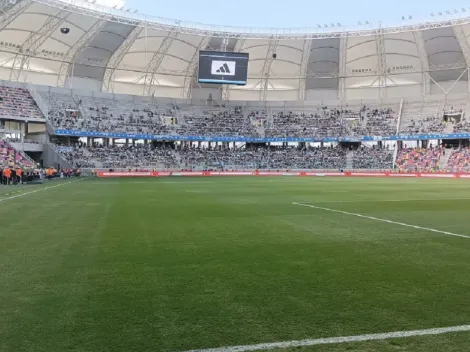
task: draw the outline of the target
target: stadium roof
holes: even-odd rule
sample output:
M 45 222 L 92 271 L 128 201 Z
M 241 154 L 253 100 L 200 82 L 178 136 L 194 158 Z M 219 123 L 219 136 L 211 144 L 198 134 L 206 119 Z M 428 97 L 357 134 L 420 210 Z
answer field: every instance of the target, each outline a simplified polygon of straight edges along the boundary
M 85 78 L 98 83 L 104 92 L 138 95 L 151 95 L 178 98 L 189 98 L 194 85 L 199 49 L 249 52 L 250 56 L 247 86 L 223 87 L 223 97 L 238 100 L 292 100 L 303 99 L 307 91 L 335 90 L 339 92 L 349 89 L 386 87 L 424 86 L 445 81 L 468 80 L 467 69 L 470 62 L 470 18 L 460 18 L 385 28 L 368 28 L 351 31 L 332 28 L 312 29 L 263 29 L 211 26 L 165 19 L 153 19 L 143 15 L 105 7 L 81 0 L 1 0 L 0 5 L 0 79 L 62 87 L 70 85 L 70 78 Z M 60 28 L 70 28 L 69 34 L 62 34 Z

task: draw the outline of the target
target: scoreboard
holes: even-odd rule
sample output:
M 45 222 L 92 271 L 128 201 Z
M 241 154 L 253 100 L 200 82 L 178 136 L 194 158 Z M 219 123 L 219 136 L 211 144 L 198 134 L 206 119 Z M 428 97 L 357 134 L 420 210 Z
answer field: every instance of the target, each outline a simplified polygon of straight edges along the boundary
M 248 53 L 231 52 L 199 51 L 198 83 L 204 83 L 229 84 L 236 85 L 246 85 L 247 81 L 247 76 L 249 56 Z

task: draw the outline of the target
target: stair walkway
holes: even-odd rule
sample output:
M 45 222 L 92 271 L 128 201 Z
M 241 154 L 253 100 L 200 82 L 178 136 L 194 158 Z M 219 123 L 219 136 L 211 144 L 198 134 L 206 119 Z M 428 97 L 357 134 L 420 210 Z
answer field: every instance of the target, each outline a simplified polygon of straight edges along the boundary
M 439 170 L 446 170 L 448 165 L 448 162 L 452 153 L 452 151 L 450 150 L 446 150 L 445 155 L 443 155 L 440 157 L 439 164 Z
M 346 169 L 353 169 L 353 161 L 354 153 L 353 151 L 349 151 L 346 156 Z

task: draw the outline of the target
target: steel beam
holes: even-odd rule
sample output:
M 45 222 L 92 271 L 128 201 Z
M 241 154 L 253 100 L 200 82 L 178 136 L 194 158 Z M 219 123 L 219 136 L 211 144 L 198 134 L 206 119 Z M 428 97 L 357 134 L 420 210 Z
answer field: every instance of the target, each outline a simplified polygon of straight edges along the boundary
M 4 29 L 12 22 L 31 5 L 32 1 L 30 0 L 25 0 L 17 2 L 13 7 L 9 1 L 4 1 L 5 4 L 0 12 L 0 31 Z
M 16 55 L 10 74 L 10 81 L 18 81 L 25 64 L 28 62 L 28 67 L 30 57 L 35 55 L 36 52 L 39 48 L 60 26 L 72 13 L 66 9 L 61 11 L 61 12 L 54 16 L 50 16 L 38 31 L 30 34 L 23 44 L 20 49 L 20 54 Z
M 308 39 L 306 39 L 303 44 L 302 55 L 300 64 L 299 81 L 299 85 L 298 92 L 297 96 L 298 100 L 303 100 L 305 99 L 306 89 L 307 72 L 310 54 L 310 50 L 312 41 Z
M 273 54 L 275 54 L 279 41 L 280 40 L 273 39 L 269 41 L 269 43 L 265 60 L 261 72 L 260 77 L 261 81 L 260 88 L 260 101 L 266 101 L 271 67 L 273 60 Z
M 97 20 L 91 28 L 83 34 L 73 46 L 71 46 L 64 56 L 63 61 L 59 69 L 59 73 L 57 82 L 57 86 L 63 87 L 70 67 L 70 62 L 74 62 L 76 57 L 85 49 L 96 36 L 104 26 L 108 22 L 104 20 Z
M 176 31 L 172 31 L 174 32 L 169 32 L 161 44 L 159 48 L 152 57 L 145 70 L 146 72 L 144 78 L 143 95 L 151 95 L 152 86 L 159 83 L 156 79 L 156 75 L 166 54 L 179 33 Z
M 385 89 L 387 85 L 387 78 L 386 55 L 384 39 L 383 34 L 379 33 L 375 36 L 377 52 L 378 66 L 378 70 L 379 94 L 380 98 L 384 98 L 386 90 Z
M 195 75 L 196 77 L 196 70 L 198 66 L 199 58 L 199 51 L 205 49 L 209 43 L 212 37 L 202 37 L 193 55 L 187 68 L 184 72 L 184 76 L 183 97 L 185 99 L 191 99 L 192 87 L 194 80 Z
M 104 75 L 103 82 L 103 91 L 108 92 L 113 92 L 113 78 L 115 71 L 120 64 L 124 57 L 135 41 L 140 35 L 145 28 L 136 26 L 127 37 L 121 44 L 111 57 L 107 63 L 100 65 L 106 68 Z M 89 64 L 91 66 L 95 65 Z
M 347 62 L 348 42 L 348 38 L 346 37 L 340 39 L 339 65 L 338 89 L 338 98 L 343 100 L 346 96 L 346 86 L 347 66 Z
M 230 85 L 226 84 L 223 84 L 221 90 L 221 97 L 223 101 L 227 101 L 229 100 L 230 92 Z M 245 44 L 245 40 L 244 39 L 238 39 L 236 43 L 233 52 L 239 52 L 243 50 Z
M 350 37 L 374 36 L 380 34 L 384 35 L 448 27 L 465 24 L 470 24 L 470 17 L 459 18 L 394 26 L 384 28 L 379 25 L 375 28 L 354 28 L 350 30 L 340 30 L 336 27 L 319 29 L 315 28 L 308 28 L 301 31 L 294 28 L 279 28 L 273 29 L 207 25 L 149 16 L 137 13 L 132 13 L 95 4 L 82 0 L 35 0 L 36 2 L 60 9 L 68 7 L 70 11 L 83 15 L 100 18 L 105 14 L 106 20 L 131 25 L 138 25 L 162 31 L 172 31 L 178 28 L 179 33 L 192 34 L 202 36 L 208 36 L 211 32 L 214 37 L 230 38 L 257 39 L 267 40 L 272 39 L 282 40 L 301 39 L 320 39 Z
M 429 74 L 426 73 L 429 71 L 429 63 L 428 56 L 425 49 L 424 42 L 421 31 L 413 32 L 414 36 L 415 42 L 417 46 L 418 55 L 420 60 L 421 65 L 422 77 L 422 89 L 423 95 L 430 93 L 430 79 Z
M 470 66 L 470 49 L 468 41 L 466 36 L 463 30 L 462 26 L 454 26 L 453 28 L 456 38 L 458 41 L 460 46 L 467 66 Z

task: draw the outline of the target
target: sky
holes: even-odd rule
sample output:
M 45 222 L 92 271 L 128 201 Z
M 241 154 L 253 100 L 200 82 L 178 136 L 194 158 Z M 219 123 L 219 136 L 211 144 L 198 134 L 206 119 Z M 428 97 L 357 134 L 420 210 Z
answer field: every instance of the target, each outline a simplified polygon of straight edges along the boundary
M 430 13 L 447 12 L 445 10 L 462 12 L 463 7 L 466 11 L 466 15 L 470 16 L 470 2 L 461 0 L 448 0 L 444 2 L 440 0 L 395 0 L 391 1 L 377 0 L 338 0 L 334 1 L 322 0 L 289 0 L 285 1 L 277 0 L 97 0 L 97 2 L 107 6 L 117 6 L 131 9 L 149 15 L 200 23 L 248 27 L 283 28 L 306 27 L 315 27 L 326 24 L 331 27 L 330 23 L 339 24 L 343 27 L 356 26 L 358 22 L 367 22 L 378 24 L 380 20 L 385 25 L 395 25 L 403 23 L 402 16 L 412 16 L 412 21 L 432 19 Z

